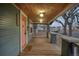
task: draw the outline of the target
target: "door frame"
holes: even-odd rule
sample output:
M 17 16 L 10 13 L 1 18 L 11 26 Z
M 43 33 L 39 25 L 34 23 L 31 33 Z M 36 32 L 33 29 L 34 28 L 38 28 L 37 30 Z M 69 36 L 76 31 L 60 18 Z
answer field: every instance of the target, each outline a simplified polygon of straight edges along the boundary
M 22 29 L 21 27 L 22 23 L 21 20 L 22 22 L 22 16 L 23 14 L 26 18 L 26 22 L 27 21 L 27 16 L 22 12 L 24 11 L 20 10 L 20 51 L 22 52 L 24 48 L 22 48 L 22 39 L 21 41 L 22 37 L 22 31 L 21 33 Z M 27 40 L 28 42 L 27 36 L 27 32 L 26 33 L 26 46 L 27 44 Z M 27 29 L 26 27 L 26 32 L 27 30 Z M 28 23 L 26 23 L 26 24 L 27 24 Z

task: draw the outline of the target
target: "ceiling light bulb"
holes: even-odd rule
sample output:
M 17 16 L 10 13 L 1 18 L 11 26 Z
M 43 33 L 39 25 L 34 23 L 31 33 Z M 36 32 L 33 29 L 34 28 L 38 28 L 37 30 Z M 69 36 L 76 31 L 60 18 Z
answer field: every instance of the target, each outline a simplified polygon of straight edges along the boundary
M 40 19 L 40 23 L 44 22 L 43 21 L 43 19 Z
M 41 12 L 40 17 L 44 17 L 44 14 L 42 13 Z

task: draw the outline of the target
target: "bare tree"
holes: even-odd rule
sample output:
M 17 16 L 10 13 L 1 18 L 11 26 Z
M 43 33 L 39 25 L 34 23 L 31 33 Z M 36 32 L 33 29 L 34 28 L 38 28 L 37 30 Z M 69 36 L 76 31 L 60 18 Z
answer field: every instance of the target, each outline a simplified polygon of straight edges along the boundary
M 64 33 L 62 34 L 67 35 L 66 29 L 67 23 L 66 19 L 65 22 L 66 23 L 62 23 L 60 20 L 56 20 L 56 22 L 60 23 L 62 25 L 64 32 Z M 64 15 L 63 17 L 65 17 Z
M 79 4 L 76 4 L 75 6 L 63 14 L 62 16 L 64 19 L 65 23 L 64 24 L 59 20 L 55 20 L 62 25 L 64 29 L 64 34 L 67 35 L 66 29 L 67 31 L 66 27 L 67 29 L 67 24 L 69 28 L 69 36 L 72 36 L 72 25 L 75 19 L 76 16 L 78 25 L 79 25 L 79 11 L 78 13 L 79 9 L 76 8 L 79 6 Z
M 69 26 L 69 36 L 72 36 L 72 25 L 75 18 L 75 14 L 77 11 L 74 10 L 76 9 L 76 7 L 74 7 L 74 8 L 64 13 L 62 17 L 63 17 L 65 22 L 64 24 L 60 20 L 56 20 L 58 23 L 62 24 L 63 28 L 64 28 L 64 34 L 67 35 L 66 29 L 67 30 L 66 28 L 67 28 L 67 25 Z M 75 12 L 74 11 L 75 11 Z

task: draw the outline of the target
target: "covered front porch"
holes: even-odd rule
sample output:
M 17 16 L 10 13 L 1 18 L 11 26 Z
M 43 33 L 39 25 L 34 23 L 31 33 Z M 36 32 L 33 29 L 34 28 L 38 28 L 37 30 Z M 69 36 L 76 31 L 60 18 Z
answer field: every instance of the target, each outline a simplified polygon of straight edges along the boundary
M 0 37 L 0 55 L 2 56 L 6 55 L 4 56 L 10 56 L 8 55 L 15 56 L 13 55 L 18 56 L 16 55 L 23 56 L 38 56 L 36 55 L 41 56 L 39 55 L 44 56 L 78 56 L 79 54 L 79 4 L 75 3 L 76 4 L 70 3 L 41 3 L 37 4 L 39 3 L 32 4 L 34 3 L 18 3 L 10 4 L 6 3 L 4 4 L 0 4 L 0 34 L 1 32 Z

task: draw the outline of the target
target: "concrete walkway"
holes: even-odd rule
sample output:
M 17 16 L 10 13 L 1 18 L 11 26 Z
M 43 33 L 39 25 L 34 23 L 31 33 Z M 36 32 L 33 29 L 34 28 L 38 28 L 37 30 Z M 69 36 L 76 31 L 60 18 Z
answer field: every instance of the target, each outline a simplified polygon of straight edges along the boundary
M 26 51 L 29 49 L 25 48 L 22 54 L 21 52 L 22 57 L 23 56 L 60 56 L 61 54 L 60 50 L 56 44 L 51 44 L 48 39 L 43 37 L 38 37 L 40 38 L 33 38 L 30 44 L 28 44 L 32 47 L 28 50 L 30 51 Z

